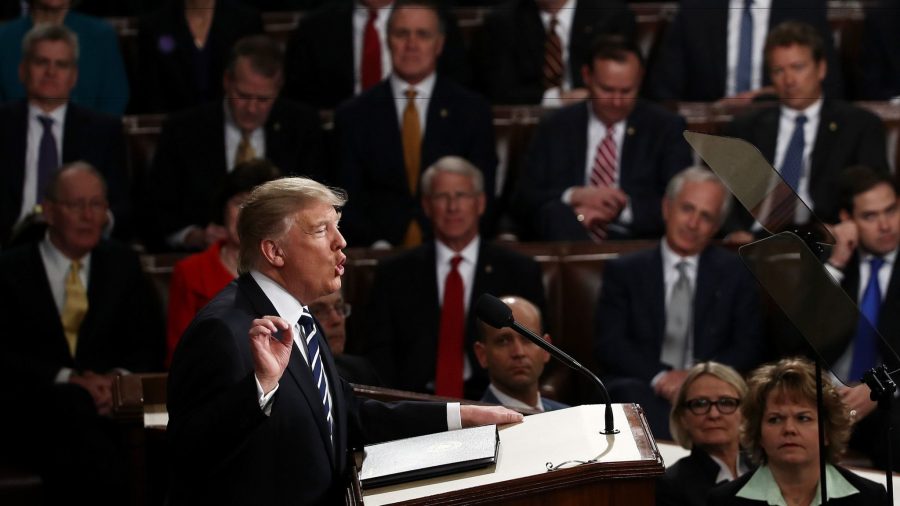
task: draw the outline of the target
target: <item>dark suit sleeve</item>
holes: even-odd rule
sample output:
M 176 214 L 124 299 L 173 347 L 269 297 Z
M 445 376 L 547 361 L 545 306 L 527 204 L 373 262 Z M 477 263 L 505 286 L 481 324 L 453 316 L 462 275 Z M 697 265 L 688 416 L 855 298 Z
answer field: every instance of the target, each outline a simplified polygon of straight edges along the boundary
M 680 100 L 684 99 L 688 78 L 687 74 L 690 70 L 685 52 L 685 23 L 683 19 L 688 14 L 683 6 L 678 11 L 673 21 L 665 31 L 661 46 L 658 50 L 658 55 L 653 59 L 650 71 L 647 77 L 646 97 L 656 100 Z
M 889 164 L 887 158 L 886 133 L 883 121 L 877 116 L 872 113 L 866 112 L 859 151 L 860 164 L 868 166 L 878 171 L 886 173 L 889 171 Z
M 523 166 L 523 172 L 519 175 L 514 196 L 514 209 L 524 223 L 534 223 L 539 211 L 548 201 L 557 200 L 561 206 L 565 205 L 559 199 L 568 186 L 559 172 L 568 172 L 568 168 L 559 167 L 560 160 L 554 160 L 554 148 L 559 145 L 558 128 L 562 126 L 557 122 L 545 121 L 540 123 L 529 147 Z
M 733 268 L 737 277 L 733 305 L 729 311 L 730 321 L 719 323 L 728 325 L 731 330 L 731 345 L 720 352 L 712 359 L 729 365 L 742 372 L 751 370 L 759 365 L 764 358 L 766 351 L 761 322 L 760 299 L 759 286 L 749 271 L 740 262 L 734 261 Z M 729 273 L 721 273 L 727 276 Z
M 524 39 L 530 36 L 544 37 L 529 22 L 528 26 L 516 26 L 516 21 L 523 18 L 516 13 L 515 3 L 508 3 L 486 19 L 481 38 L 477 44 L 481 48 L 474 53 L 481 56 L 478 60 L 478 71 L 482 77 L 486 93 L 494 104 L 540 104 L 544 93 L 539 74 L 532 77 L 521 75 L 522 71 L 518 68 L 521 51 L 518 45 L 524 43 Z M 536 28 L 541 31 L 539 20 Z M 517 31 L 521 32 L 521 36 L 516 36 Z M 534 45 L 543 46 L 543 42 Z
M 603 374 L 626 376 L 644 380 L 648 385 L 654 376 L 667 367 L 659 361 L 659 357 L 649 357 L 636 341 L 630 320 L 631 308 L 646 305 L 649 301 L 639 300 L 632 300 L 632 294 L 628 287 L 630 280 L 627 272 L 614 261 L 609 263 L 604 270 L 603 279 L 594 326 L 595 330 L 594 354 Z

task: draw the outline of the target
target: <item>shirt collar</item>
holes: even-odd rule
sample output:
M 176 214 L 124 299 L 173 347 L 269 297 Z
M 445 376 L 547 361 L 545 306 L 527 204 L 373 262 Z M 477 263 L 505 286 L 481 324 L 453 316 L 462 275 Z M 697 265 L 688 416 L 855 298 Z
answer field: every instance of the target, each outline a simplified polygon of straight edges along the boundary
M 52 118 L 54 120 L 54 124 L 61 127 L 64 123 L 68 103 L 64 102 L 60 106 L 49 112 L 45 112 L 44 110 L 33 104 L 29 103 L 28 107 L 29 121 L 37 121 L 37 116 L 44 116 Z
M 893 265 L 898 252 L 897 248 L 881 257 L 884 261 L 886 265 Z M 861 263 L 868 263 L 875 255 L 871 253 L 867 252 L 861 252 L 860 259 Z
M 490 391 L 502 405 L 511 408 L 527 409 L 531 410 L 544 411 L 541 397 L 539 391 L 537 394 L 537 405 L 532 406 L 520 400 L 505 394 L 497 388 L 492 382 L 489 386 Z
M 227 128 L 231 129 L 237 133 L 239 137 L 243 136 L 243 132 L 234 122 L 233 116 L 227 102 L 227 97 L 223 101 L 224 116 L 226 129 Z M 265 124 L 257 128 L 250 132 L 250 136 L 254 136 L 258 133 L 262 134 L 264 132 Z
M 292 324 L 296 324 L 303 313 L 303 304 L 275 281 L 258 271 L 254 270 L 249 273 L 260 287 L 273 306 L 280 317 Z
M 770 469 L 767 465 L 761 465 L 743 487 L 737 492 L 736 496 L 752 500 L 763 501 L 772 506 L 787 506 L 778 486 Z M 830 464 L 826 464 L 826 480 L 829 497 L 834 499 L 846 497 L 860 492 Z M 817 485 L 816 494 L 809 506 L 821 506 L 821 487 Z
M 77 260 L 81 263 L 82 271 L 86 269 L 90 262 L 91 256 L 91 252 L 78 259 L 70 259 L 50 241 L 49 232 L 46 232 L 43 240 L 41 241 L 40 246 L 46 258 L 56 266 L 65 271 L 69 268 L 69 265 L 72 261 Z
M 605 132 L 609 127 L 599 119 L 595 114 L 591 99 L 585 101 L 588 110 L 589 126 L 602 127 L 602 131 Z M 627 125 L 628 117 L 625 118 L 611 125 L 616 131 L 616 137 L 622 135 Z
M 687 262 L 691 270 L 695 270 L 698 265 L 699 259 L 699 254 L 686 257 L 683 257 L 674 252 L 668 245 L 664 237 L 661 241 L 661 251 L 663 262 L 664 272 L 676 269 L 676 265 L 680 262 L 683 261 Z
M 818 118 L 820 113 L 823 102 L 823 98 L 820 98 L 803 110 L 798 110 L 783 106 L 780 108 L 782 117 L 792 123 L 794 123 L 797 117 L 802 113 L 807 119 L 807 124 L 811 119 Z
M 477 263 L 480 240 L 480 236 L 476 235 L 474 239 L 459 252 L 453 250 L 439 240 L 435 239 L 435 244 L 436 260 L 438 265 L 442 265 L 449 262 L 455 255 L 460 255 L 464 261 L 474 265 Z
M 558 23 L 562 28 L 564 33 L 568 33 L 573 23 L 574 14 L 576 6 L 576 0 L 567 0 L 555 15 Z M 553 16 L 548 12 L 541 10 L 540 15 L 545 31 L 549 28 L 550 21 Z M 567 41 L 562 42 L 567 45 Z
M 405 99 L 405 94 L 406 90 L 411 88 L 416 90 L 417 94 L 416 99 L 430 99 L 432 95 L 436 79 L 436 71 L 432 73 L 416 85 L 412 85 L 400 78 L 394 73 L 391 74 L 390 81 L 394 97 L 398 99 Z
M 724 461 L 715 456 L 708 453 L 707 454 L 719 467 L 719 472 L 714 483 L 719 483 L 725 481 L 731 481 L 741 476 L 747 472 L 748 468 L 741 458 L 741 454 L 739 451 L 736 457 L 735 469 L 738 476 L 732 476 L 730 469 L 725 463 Z

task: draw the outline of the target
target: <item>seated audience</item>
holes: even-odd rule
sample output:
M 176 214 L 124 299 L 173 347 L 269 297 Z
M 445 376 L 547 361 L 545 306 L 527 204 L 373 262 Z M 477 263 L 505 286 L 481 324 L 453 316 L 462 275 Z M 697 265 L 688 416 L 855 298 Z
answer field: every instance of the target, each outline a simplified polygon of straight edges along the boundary
M 541 396 L 539 389 L 539 381 L 545 365 L 551 359 L 550 354 L 509 327 L 498 329 L 492 327 L 478 320 L 477 340 L 474 344 L 474 352 L 480 366 L 487 371 L 490 383 L 480 400 L 487 403 L 501 404 L 514 409 L 524 408 L 529 410 L 546 411 L 565 408 L 566 405 Z M 514 319 L 520 324 L 536 333 L 540 333 L 543 327 L 540 310 L 532 303 L 522 297 L 514 296 L 507 296 L 500 299 L 510 307 Z M 543 339 L 550 341 L 550 334 L 544 334 Z
M 858 327 L 854 335 L 848 335 L 846 345 L 823 357 L 832 367 L 832 372 L 838 377 L 851 382 L 851 387 L 838 386 L 844 401 L 857 415 L 852 421 L 857 424 L 849 445 L 870 457 L 877 466 L 885 467 L 888 447 L 881 430 L 881 415 L 874 412 L 876 405 L 869 397 L 870 388 L 858 382 L 866 371 L 884 362 L 892 372 L 899 367 L 895 352 L 900 349 L 900 270 L 897 266 L 897 256 L 900 245 L 900 213 L 895 182 L 891 176 L 862 166 L 846 169 L 840 184 L 841 201 L 840 222 L 831 229 L 836 241 L 826 265 L 828 271 L 860 309 L 870 324 Z M 891 419 L 894 427 L 900 426 L 900 405 L 892 402 Z M 890 443 L 896 455 L 900 454 L 900 435 L 894 430 Z M 872 332 L 873 327 L 885 339 L 886 343 Z M 894 468 L 900 471 L 900 462 L 894 458 Z
M 443 157 L 427 169 L 421 179 L 421 205 L 434 230 L 435 238 L 416 248 L 405 251 L 380 263 L 372 286 L 369 330 L 365 344 L 365 354 L 369 357 L 387 386 L 446 396 L 480 399 L 487 384 L 487 375 L 477 364 L 473 345 L 476 340 L 474 302 L 484 292 L 517 294 L 543 307 L 544 297 L 540 266 L 532 259 L 489 243 L 479 232 L 479 217 L 484 213 L 486 202 L 482 172 L 465 160 L 457 157 Z
M 739 370 L 748 370 L 759 364 L 764 356 L 758 288 L 754 279 L 737 255 L 710 244 L 730 206 L 730 195 L 716 176 L 704 167 L 692 167 L 670 180 L 662 208 L 666 232 L 658 247 L 625 255 L 606 264 L 596 312 L 594 354 L 614 402 L 636 402 L 642 406 L 653 433 L 657 438 L 669 439 L 668 414 L 691 366 L 698 361 L 715 360 Z
M 332 353 L 340 376 L 345 380 L 352 383 L 377 386 L 381 386 L 381 380 L 371 363 L 365 357 L 345 353 L 345 346 L 347 339 L 346 319 L 351 315 L 351 305 L 344 301 L 342 289 L 331 294 L 320 297 L 309 304 L 310 313 L 314 316 L 321 326 Z
M 277 178 L 280 174 L 279 169 L 266 160 L 256 159 L 239 164 L 225 179 L 216 198 L 216 208 L 221 211 L 212 223 L 221 228 L 225 236 L 202 252 L 191 255 L 175 264 L 169 284 L 166 366 L 170 365 L 172 355 L 182 334 L 198 311 L 210 301 L 220 290 L 237 277 L 239 242 L 237 231 L 237 218 L 241 205 L 254 187 L 264 182 Z
M 137 87 L 137 100 L 132 109 L 145 113 L 157 113 L 172 112 L 222 99 L 221 81 L 231 49 L 239 38 L 263 32 L 262 18 L 257 10 L 238 0 L 167 0 L 164 4 L 151 13 L 140 18 L 138 29 L 138 59 L 137 72 L 140 77 Z
M 221 227 L 209 225 L 218 212 L 213 205 L 215 192 L 229 172 L 239 163 L 256 158 L 268 159 L 286 174 L 301 174 L 320 179 L 326 178 L 322 132 L 318 114 L 310 108 L 278 98 L 283 80 L 283 55 L 278 43 L 267 36 L 258 35 L 240 39 L 233 50 L 223 78 L 224 102 L 213 102 L 172 115 L 164 123 L 150 173 L 145 183 L 148 202 L 144 203 L 146 239 L 152 249 L 205 249 L 225 236 Z
M 77 83 L 71 94 L 73 102 L 91 109 L 115 115 L 123 114 L 129 99 L 129 87 L 118 43 L 118 37 L 113 27 L 103 20 L 71 11 L 72 0 L 30 0 L 30 11 L 28 16 L 18 18 L 0 25 L 0 103 L 20 99 L 26 96 L 26 91 L 19 79 L 19 66 L 23 59 L 23 38 L 33 27 L 45 24 L 64 26 L 76 34 L 80 52 L 75 53 Z
M 572 104 L 545 117 L 539 125 L 518 178 L 514 207 L 526 235 L 536 236 L 537 240 L 602 240 L 606 238 L 658 238 L 663 227 L 660 217 L 660 204 L 667 184 L 671 177 L 692 163 L 691 151 L 682 134 L 686 127 L 684 119 L 658 106 L 638 99 L 638 92 L 644 71 L 641 53 L 634 43 L 620 36 L 604 36 L 597 39 L 587 62 L 580 70 L 592 98 L 586 103 Z
M 476 59 L 484 90 L 494 104 L 541 104 L 547 106 L 558 106 L 570 100 L 584 100 L 589 94 L 581 69 L 587 63 L 593 39 L 599 35 L 617 33 L 631 39 L 635 34 L 635 17 L 622 0 L 511 0 L 497 6 L 485 20 L 481 33 L 483 39 L 476 43 Z
M 17 75 L 28 97 L 0 106 L 0 157 L 3 161 L 2 179 L 4 195 L 0 202 L 0 244 L 7 244 L 17 224 L 24 224 L 41 215 L 39 206 L 52 175 L 62 164 L 82 160 L 90 163 L 103 174 L 114 222 L 109 224 L 117 238 L 126 239 L 130 237 L 130 187 L 127 176 L 124 131 L 120 119 L 103 113 L 93 111 L 70 101 L 74 89 L 82 77 L 77 70 L 80 50 L 77 36 L 65 26 L 46 24 L 35 27 L 27 33 L 22 43 L 23 58 Z
M 340 167 L 341 186 L 354 196 L 344 211 L 342 226 L 350 246 L 369 246 L 375 243 L 394 245 L 418 245 L 429 235 L 427 219 L 419 203 L 418 182 L 422 171 L 443 156 L 459 156 L 467 159 L 482 172 L 487 209 L 484 234 L 490 237 L 492 221 L 491 215 L 497 160 L 491 109 L 484 99 L 453 82 L 438 71 L 437 62 L 444 46 L 445 36 L 437 7 L 429 0 L 398 0 L 391 12 L 387 25 L 388 43 L 391 50 L 392 75 L 340 107 L 335 112 L 335 129 Z
M 701 362 L 690 368 L 673 404 L 669 417 L 670 431 L 676 443 L 691 451 L 690 455 L 668 466 L 665 474 L 657 481 L 656 496 L 656 506 L 705 506 L 708 492 L 718 483 L 734 480 L 749 470 L 739 445 L 739 430 L 742 419 L 739 407 L 747 391 L 746 383 L 739 373 L 730 367 L 716 362 Z
M 125 495 L 124 455 L 118 428 L 108 417 L 112 404 L 112 382 L 115 374 L 161 370 L 164 332 L 161 309 L 152 286 L 144 276 L 137 256 L 129 247 L 102 238 L 108 206 L 103 175 L 83 161 L 62 166 L 50 180 L 42 207 L 48 227 L 42 241 L 6 251 L 0 256 L 0 291 L 6 295 L 0 313 L 5 320 L 23 322 L 23 331 L 6 334 L 0 361 L 4 398 L 13 398 L 16 415 L 2 417 L 3 453 L 41 474 L 48 504 L 119 504 Z
M 713 489 L 709 495 L 709 506 L 784 504 L 811 505 L 822 504 L 820 481 L 820 454 L 815 369 L 806 359 L 788 358 L 761 367 L 752 373 L 748 380 L 749 391 L 742 404 L 742 443 L 758 467 L 755 471 Z M 829 504 L 869 506 L 889 504 L 884 486 L 861 477 L 836 464 L 845 450 L 850 433 L 849 411 L 827 377 L 823 377 L 823 409 L 826 461 L 825 475 Z
M 392 67 L 387 28 L 388 19 L 395 4 L 394 0 L 337 0 L 325 4 L 301 19 L 289 39 L 286 50 L 286 75 L 285 96 L 325 109 L 333 109 L 343 102 L 370 88 L 391 75 Z M 443 48 L 437 62 L 438 73 L 466 86 L 470 80 L 470 72 L 462 36 L 456 19 L 450 8 L 440 7 L 438 11 L 445 36 Z
M 684 101 L 714 101 L 724 98 L 734 99 L 735 105 L 744 105 L 757 96 L 771 93 L 774 76 L 765 64 L 766 54 L 764 46 L 768 33 L 785 21 L 806 22 L 824 41 L 822 57 L 826 59 L 830 70 L 824 81 L 824 86 L 830 98 L 839 98 L 843 95 L 838 55 L 834 46 L 831 27 L 827 18 L 827 4 L 819 0 L 681 0 L 676 16 L 663 35 L 660 47 L 652 65 L 647 88 L 648 97 L 659 100 Z
M 823 95 L 822 82 L 831 70 L 826 62 L 823 41 L 815 29 L 804 23 L 785 22 L 769 32 L 765 48 L 766 63 L 779 104 L 753 110 L 735 118 L 724 130 L 725 135 L 744 139 L 758 148 L 767 161 L 777 169 L 785 181 L 820 219 L 830 222 L 836 221 L 838 212 L 837 179 L 845 168 L 857 164 L 864 164 L 881 171 L 888 171 L 885 129 L 881 120 L 874 114 L 864 109 Z M 729 232 L 742 231 L 733 237 L 737 243 L 751 239 L 746 231 L 756 231 L 749 213 L 740 208 L 727 228 Z M 808 210 L 796 209 L 795 223 L 806 223 Z
M 860 98 L 866 100 L 887 100 L 900 98 L 900 32 L 897 28 L 900 24 L 900 10 L 894 0 L 876 0 L 865 5 L 865 17 L 861 53 L 861 66 L 862 82 L 860 88 Z

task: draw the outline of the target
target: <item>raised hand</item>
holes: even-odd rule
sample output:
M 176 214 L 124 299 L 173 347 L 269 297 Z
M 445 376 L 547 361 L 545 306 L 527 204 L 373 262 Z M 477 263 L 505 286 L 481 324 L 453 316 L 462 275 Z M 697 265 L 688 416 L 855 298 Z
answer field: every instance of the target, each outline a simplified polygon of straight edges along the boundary
M 287 366 L 293 346 L 293 326 L 285 320 L 276 316 L 265 316 L 253 321 L 249 332 L 250 340 L 250 345 L 256 376 L 265 393 L 270 392 L 277 385 Z M 280 339 L 276 334 L 281 331 Z

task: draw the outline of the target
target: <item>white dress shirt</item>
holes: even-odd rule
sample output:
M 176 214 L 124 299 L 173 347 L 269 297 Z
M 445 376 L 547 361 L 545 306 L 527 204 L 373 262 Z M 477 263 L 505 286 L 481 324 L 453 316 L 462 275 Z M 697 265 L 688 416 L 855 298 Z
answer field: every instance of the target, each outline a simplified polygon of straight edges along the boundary
M 561 42 L 562 58 L 562 80 L 561 87 L 548 88 L 543 94 L 542 105 L 556 107 L 561 105 L 560 97 L 563 91 L 571 90 L 573 86 L 571 76 L 570 47 L 571 33 L 575 10 L 577 6 L 577 0 L 567 0 L 555 15 L 557 22 L 555 31 Z M 545 34 L 549 29 L 553 15 L 541 9 L 540 17 Z
M 369 9 L 360 3 L 355 3 L 352 20 L 353 26 L 353 44 L 354 94 L 359 94 L 362 90 L 362 74 L 361 70 L 364 35 L 369 15 Z M 378 35 L 381 51 L 381 62 L 382 78 L 386 78 L 391 74 L 392 64 L 391 55 L 387 40 L 387 22 L 393 7 L 393 1 L 387 6 L 379 9 L 374 24 L 375 29 Z
M 421 137 L 424 140 L 427 123 L 427 113 L 436 80 L 436 73 L 433 73 L 414 86 L 399 78 L 396 74 L 391 74 L 390 83 L 395 101 L 395 105 L 398 116 L 398 125 L 402 128 L 404 111 L 407 105 L 406 90 L 413 89 L 417 92 L 415 102 L 419 119 Z
M 231 172 L 235 166 L 237 150 L 242 138 L 242 130 L 234 123 L 230 108 L 227 106 L 227 98 L 224 104 L 225 114 L 225 121 L 224 128 L 227 171 Z M 266 158 L 266 142 L 264 125 L 251 132 L 250 137 L 251 144 L 254 149 L 257 158 Z
M 533 406 L 526 403 L 520 400 L 510 396 L 502 392 L 492 383 L 488 387 L 490 391 L 502 405 L 514 409 L 529 409 L 544 412 L 544 409 L 541 396 L 539 390 L 537 393 L 537 404 Z
M 762 87 L 764 66 L 764 48 L 768 30 L 771 0 L 753 0 L 751 11 L 753 23 L 753 43 L 751 53 L 751 89 L 757 89 Z M 733 96 L 736 92 L 736 79 L 739 49 L 741 23 L 745 0 L 729 0 L 727 42 L 727 53 L 726 96 Z
M 54 120 L 51 129 L 52 134 L 56 142 L 58 160 L 62 165 L 63 155 L 63 145 L 64 125 L 67 109 L 67 102 L 48 113 L 30 103 L 28 107 L 27 140 L 26 148 L 25 169 L 22 198 L 22 205 L 17 223 L 31 214 L 35 207 L 42 200 L 37 196 L 38 174 L 38 158 L 41 139 L 45 128 L 37 117 L 46 115 Z

